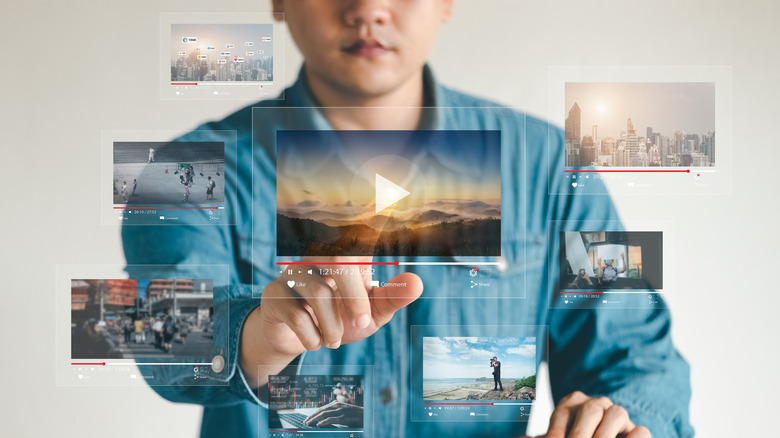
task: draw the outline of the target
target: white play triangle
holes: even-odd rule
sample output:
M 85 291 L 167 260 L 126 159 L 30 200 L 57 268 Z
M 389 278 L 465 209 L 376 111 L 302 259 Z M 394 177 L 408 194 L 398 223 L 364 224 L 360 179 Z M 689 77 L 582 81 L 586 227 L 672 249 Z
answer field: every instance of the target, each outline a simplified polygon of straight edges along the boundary
M 378 174 L 376 174 L 375 190 L 376 196 L 376 214 L 393 204 L 399 201 L 411 193 L 399 186 Z

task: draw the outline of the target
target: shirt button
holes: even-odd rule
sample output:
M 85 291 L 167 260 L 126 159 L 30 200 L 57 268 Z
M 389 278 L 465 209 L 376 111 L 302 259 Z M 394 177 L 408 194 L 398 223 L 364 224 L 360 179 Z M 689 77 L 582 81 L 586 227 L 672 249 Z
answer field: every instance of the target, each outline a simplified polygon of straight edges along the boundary
M 224 368 L 225 362 L 224 358 L 220 355 L 216 355 L 212 360 L 211 366 L 213 371 L 216 373 L 220 373 Z
M 382 402 L 385 405 L 389 404 L 393 399 L 393 390 L 391 386 L 386 386 L 381 390 L 380 394 Z

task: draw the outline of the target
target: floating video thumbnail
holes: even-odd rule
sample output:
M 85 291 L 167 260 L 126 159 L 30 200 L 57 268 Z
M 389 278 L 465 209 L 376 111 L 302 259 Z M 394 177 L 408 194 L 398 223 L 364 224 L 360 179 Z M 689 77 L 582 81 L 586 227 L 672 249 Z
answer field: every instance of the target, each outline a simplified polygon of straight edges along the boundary
M 714 167 L 716 162 L 715 109 L 715 82 L 570 82 L 565 84 L 566 115 L 565 126 L 566 167 L 632 167 L 647 168 L 670 167 Z
M 423 337 L 423 400 L 447 401 L 454 400 L 536 400 L 536 342 L 535 338 Z
M 276 375 L 269 377 L 268 387 L 269 395 L 269 429 L 291 429 L 299 431 L 336 429 L 341 430 L 360 429 L 364 428 L 364 392 L 363 377 L 359 375 Z
M 214 340 L 212 325 L 213 311 L 213 280 L 202 279 L 73 279 L 71 283 L 71 359 L 133 359 L 137 361 L 167 359 L 174 361 L 190 358 L 211 357 Z
M 501 222 L 500 131 L 278 131 L 277 136 L 277 256 L 329 256 L 350 255 L 373 256 L 500 256 Z
M 269 23 L 225 24 L 170 24 L 170 82 L 272 82 L 274 78 L 274 58 L 273 25 Z
M 113 145 L 113 204 L 118 205 L 218 205 L 224 204 L 225 170 L 225 144 L 221 142 L 135 142 L 115 141 Z
M 559 283 L 562 291 L 605 290 L 663 290 L 663 233 L 659 231 L 632 231 L 628 232 L 618 231 L 602 231 L 584 232 L 565 231 L 560 233 L 560 270 Z

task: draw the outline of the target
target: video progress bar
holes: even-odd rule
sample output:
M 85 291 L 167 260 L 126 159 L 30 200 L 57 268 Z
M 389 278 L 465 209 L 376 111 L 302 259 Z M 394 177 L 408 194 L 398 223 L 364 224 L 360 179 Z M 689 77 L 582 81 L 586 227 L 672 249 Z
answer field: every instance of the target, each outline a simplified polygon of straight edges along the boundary
M 639 291 L 616 290 L 610 291 L 591 291 L 579 289 L 580 290 L 566 290 L 558 292 L 561 294 L 581 294 L 585 295 L 590 294 L 645 294 L 661 294 L 664 292 L 655 290 Z
M 501 262 L 399 262 L 399 265 L 421 265 L 444 266 L 475 266 L 484 265 L 497 266 L 501 264 Z
M 505 402 L 507 403 L 501 402 L 497 403 L 493 402 L 487 403 L 423 403 L 423 405 L 435 405 L 458 406 L 485 405 L 498 406 L 530 406 L 534 403 L 530 402 Z
M 140 206 L 142 207 L 137 206 L 131 207 L 119 207 L 115 206 L 114 209 L 131 210 L 135 209 L 140 210 L 177 210 L 198 209 L 217 210 L 224 209 L 224 207 L 214 206 L 192 207 L 146 207 Z
M 690 169 L 682 170 L 668 170 L 664 169 L 652 170 L 641 170 L 619 169 L 621 170 L 613 169 L 603 169 L 601 170 L 564 170 L 565 173 L 691 173 Z
M 102 366 L 128 366 L 132 365 L 143 366 L 168 365 L 185 365 L 208 366 L 212 366 L 212 363 L 194 363 L 190 362 L 182 363 L 140 363 L 132 362 L 122 363 L 104 362 L 99 363 L 71 363 L 72 366 L 93 366 L 97 365 Z
M 301 431 L 295 430 L 269 430 L 268 433 L 328 433 L 363 433 L 363 430 L 314 430 L 309 429 Z
M 312 261 L 310 262 L 276 262 L 275 265 L 307 265 L 311 266 L 320 265 L 390 265 L 394 266 L 413 265 L 442 266 L 479 266 L 484 265 L 497 266 L 501 264 L 501 262 L 403 262 L 399 261 L 387 262 L 318 262 Z

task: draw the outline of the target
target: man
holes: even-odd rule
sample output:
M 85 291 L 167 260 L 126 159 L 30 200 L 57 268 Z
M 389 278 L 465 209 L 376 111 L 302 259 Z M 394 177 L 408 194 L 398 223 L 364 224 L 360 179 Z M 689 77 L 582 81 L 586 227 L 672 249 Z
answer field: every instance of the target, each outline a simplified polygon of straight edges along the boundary
M 163 337 L 162 333 L 163 329 L 163 323 L 161 319 L 155 319 L 153 324 L 151 328 L 153 332 L 154 336 L 154 345 L 156 349 L 163 349 Z
M 210 175 L 207 178 L 207 183 L 206 200 L 212 200 L 214 199 L 213 194 L 213 190 L 216 184 L 215 183 L 212 179 Z
M 136 319 L 134 322 L 135 344 L 145 343 L 144 326 L 144 321 L 140 319 Z
M 497 390 L 503 391 L 503 386 L 501 380 L 501 364 L 495 355 L 491 360 L 490 365 L 493 369 L 492 373 L 494 377 L 494 391 Z
M 599 268 L 598 275 L 599 281 L 602 286 L 609 286 L 613 284 L 618 277 L 619 274 L 625 272 L 625 258 L 624 253 L 621 253 L 621 268 L 613 267 L 614 261 L 610 259 L 603 261 L 599 258 Z
M 134 196 L 136 196 L 135 191 L 136 193 L 137 183 L 137 179 L 134 179 L 133 182 L 133 187 L 131 197 Z
M 125 204 L 129 203 L 128 202 L 129 197 L 128 196 L 128 189 L 126 181 L 123 181 L 123 183 L 121 189 L 121 195 Z
M 154 148 L 150 146 L 149 151 L 148 159 L 148 163 L 150 163 L 154 162 L 154 156 L 155 152 Z
M 285 91 L 283 101 L 261 102 L 258 118 L 247 108 L 184 136 L 183 140 L 219 139 L 218 130 L 237 130 L 239 141 L 237 152 L 226 161 L 239 163 L 237 187 L 225 186 L 239 201 L 232 207 L 235 227 L 123 227 L 123 236 L 130 275 L 142 275 L 132 264 L 177 264 L 183 275 L 194 275 L 189 265 L 230 263 L 229 311 L 215 301 L 214 322 L 215 356 L 228 365 L 203 371 L 214 386 L 185 387 L 163 384 L 152 388 L 171 401 L 205 404 L 201 436 L 268 436 L 267 377 L 308 365 L 327 374 L 334 363 L 372 367 L 375 381 L 372 424 L 374 436 L 517 436 L 525 433 L 525 422 L 481 423 L 410 422 L 410 400 L 422 399 L 408 383 L 410 368 L 419 366 L 409 356 L 412 325 L 489 325 L 499 321 L 548 327 L 550 380 L 556 405 L 547 436 L 631 436 L 692 436 L 688 415 L 689 388 L 688 367 L 671 344 L 668 312 L 663 309 L 606 312 L 594 309 L 548 310 L 547 266 L 525 260 L 558 260 L 539 243 L 550 225 L 569 219 L 613 221 L 618 217 L 607 196 L 548 196 L 547 153 L 553 163 L 563 163 L 563 133 L 539 120 L 514 113 L 472 110 L 496 105 L 439 86 L 425 62 L 442 24 L 450 18 L 453 0 L 367 0 L 361 1 L 273 0 L 274 12 L 284 13 L 290 31 L 306 62 L 295 85 Z M 502 171 L 502 239 L 507 289 L 528 280 L 529 290 L 525 300 L 434 300 L 425 298 L 442 292 L 456 272 L 453 267 L 419 266 L 412 273 L 395 266 L 377 266 L 377 273 L 399 287 L 375 287 L 349 276 L 279 275 L 273 264 L 275 211 L 267 206 L 275 198 L 274 143 L 264 140 L 278 129 L 347 130 L 484 129 L 489 126 L 502 131 Z M 188 376 L 169 373 L 170 384 L 185 383 Z M 550 193 L 564 191 L 557 179 L 550 179 Z M 207 248 L 193 242 L 217 242 Z M 366 109 L 392 107 L 392 112 Z M 161 247 L 164 240 L 180 243 Z M 421 296 L 425 277 L 426 296 Z M 531 253 L 523 258 L 523 247 Z
M 587 274 L 585 269 L 579 269 L 578 273 L 574 280 L 570 283 L 568 287 L 571 288 L 584 289 L 594 287 L 588 275 Z

